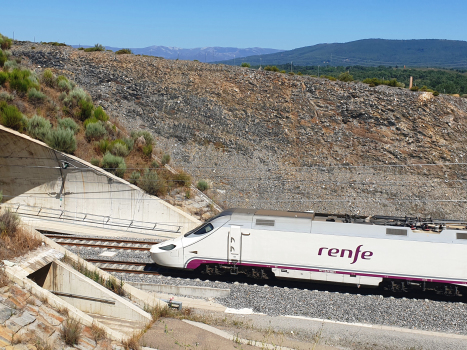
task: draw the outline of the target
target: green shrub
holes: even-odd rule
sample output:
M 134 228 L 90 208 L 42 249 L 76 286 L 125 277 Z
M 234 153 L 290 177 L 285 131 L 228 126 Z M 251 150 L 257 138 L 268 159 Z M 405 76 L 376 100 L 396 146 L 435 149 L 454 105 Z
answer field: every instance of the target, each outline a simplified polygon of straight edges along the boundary
M 302 76 L 303 74 L 299 71 L 297 74 L 297 75 Z
M 100 167 L 100 163 L 101 163 L 100 159 L 96 158 L 91 158 L 90 163 L 95 166 Z
M 87 48 L 83 50 L 86 52 L 103 51 L 105 51 L 105 47 L 103 45 L 99 44 L 95 44 L 95 46 L 93 47 Z
M 281 70 L 280 73 L 285 74 L 286 74 L 286 71 L 285 70 Z
M 137 131 L 132 131 L 131 134 L 132 139 L 135 140 L 141 136 L 143 136 L 145 140 L 147 145 L 152 145 L 154 142 L 153 136 L 147 131 L 141 130 Z
M 292 72 L 287 73 L 292 76 L 295 75 L 295 74 L 296 73 Z
M 1 124 L 7 127 L 17 131 L 22 132 L 27 125 L 27 120 L 18 109 L 17 107 L 12 105 L 7 105 L 5 102 L 1 103 L 0 101 L 0 118 Z
M 109 120 L 109 118 L 107 114 L 105 112 L 101 106 L 100 106 L 94 110 L 94 117 L 98 120 L 105 122 Z
M 1 71 L 0 74 L 0 86 L 4 85 L 5 83 L 8 79 L 8 73 L 6 72 Z
M 50 147 L 59 151 L 68 153 L 72 154 L 76 149 L 77 145 L 75 137 L 73 131 L 68 129 L 57 128 L 59 129 L 54 129 L 50 130 L 46 139 L 46 142 Z
M 136 185 L 141 176 L 141 174 L 139 172 L 135 171 L 133 171 L 130 176 L 129 181 L 132 184 Z
M 82 47 L 79 47 L 78 50 L 86 50 Z
M 42 74 L 42 79 L 41 79 L 44 84 L 50 87 L 54 87 L 55 83 L 55 77 L 51 70 L 49 69 L 45 69 Z
M 208 185 L 207 181 L 203 180 L 199 180 L 197 184 L 197 188 L 201 191 L 205 191 L 209 189 L 209 185 Z
M 12 95 L 5 91 L 1 92 L 0 93 L 0 100 L 9 101 L 13 101 L 14 97 Z
M 2 51 L 4 50 L 0 50 L 0 67 L 3 67 L 8 58 L 7 59 L 7 55 Z
M 122 178 L 126 170 L 126 165 L 124 159 L 121 157 L 113 155 L 109 152 L 107 152 L 104 156 L 102 160 L 102 168 L 107 171 L 113 173 Z
M 33 76 L 29 70 L 14 69 L 11 73 L 9 73 L 10 88 L 20 93 L 26 93 L 31 88 L 39 89 L 39 84 L 37 83 L 37 79 Z
M 143 155 L 148 158 L 150 158 L 152 155 L 153 150 L 153 146 L 150 144 L 143 146 L 142 151 Z
M 0 34 L 0 47 L 2 50 L 6 50 L 11 48 L 12 43 L 12 39 L 9 38 Z
M 419 91 L 419 87 L 417 86 L 413 86 L 413 87 L 409 89 L 412 91 Z
M 29 100 L 34 103 L 40 103 L 44 101 L 46 97 L 47 96 L 43 93 L 37 90 L 33 86 L 28 92 L 28 100 Z
M 78 119 L 82 121 L 84 121 L 89 118 L 93 115 L 93 109 L 94 107 L 92 102 L 88 100 L 83 99 L 79 101 L 79 106 L 80 108 L 78 113 L 77 114 Z
M 18 68 L 18 65 L 16 61 L 14 60 L 9 60 L 5 62 L 3 66 L 7 71 L 11 69 L 15 69 Z
M 151 163 L 150 168 L 155 169 L 160 168 L 161 165 L 160 165 L 158 161 L 154 160 Z
M 345 82 L 352 82 L 354 80 L 352 75 L 348 72 L 343 72 L 338 76 L 338 80 Z
M 38 139 L 45 142 L 51 129 L 51 125 L 49 121 L 43 117 L 42 116 L 34 115 L 28 122 L 27 129 L 28 133 L 34 138 Z
M 321 75 L 321 78 L 325 78 L 332 81 L 336 81 L 337 79 L 334 77 L 333 76 Z
M 78 87 L 79 88 L 73 88 L 67 96 L 63 101 L 66 106 L 72 108 L 78 106 L 80 101 L 83 100 L 90 102 L 92 101 L 89 95 L 82 89 Z
M 164 179 L 159 178 L 158 174 L 154 171 L 146 169 L 143 175 L 138 182 L 138 186 L 148 193 L 152 195 L 163 195 L 167 193 L 167 185 Z
M 241 67 L 243 67 L 250 68 L 251 66 L 249 63 L 245 62 L 244 61 L 241 65 Z
M 176 186 L 183 187 L 189 187 L 191 184 L 191 180 L 192 182 L 191 176 L 185 172 L 182 171 L 177 174 L 174 175 L 173 180 L 174 181 Z
M 104 140 L 100 140 L 97 144 L 97 147 L 99 151 L 103 154 L 110 152 L 112 145 L 110 141 L 106 139 L 102 139 Z
M 96 123 L 100 122 L 94 117 L 93 117 L 86 119 L 83 124 L 84 128 L 86 129 L 86 128 L 88 124 Z
M 114 143 L 111 149 L 111 153 L 117 156 L 126 157 L 129 153 L 129 151 L 126 145 L 126 144 L 119 142 L 114 142 Z
M 269 66 L 269 65 L 265 67 L 264 70 L 267 71 L 279 72 L 279 68 L 275 66 Z
M 122 140 L 125 144 L 130 152 L 131 152 L 132 148 L 133 150 L 134 144 L 134 140 L 131 138 L 123 138 Z
M 77 134 L 79 130 L 79 125 L 71 118 L 65 118 L 58 120 L 58 125 L 59 127 L 64 129 L 68 129 L 72 130 L 74 134 Z
M 161 163 L 163 165 L 165 165 L 170 163 L 171 158 L 169 154 L 165 154 L 162 156 Z
M 435 96 L 439 96 L 440 93 L 438 91 L 434 91 L 433 94 Z
M 107 133 L 107 132 L 101 122 L 97 122 L 99 123 L 91 123 L 86 126 L 85 135 L 85 137 L 89 140 L 99 140 L 103 138 Z
M 117 51 L 116 50 L 115 54 L 132 54 L 134 53 L 130 50 L 132 49 L 121 49 Z
M 59 89 L 61 91 L 65 91 L 67 92 L 71 90 L 71 85 L 67 82 L 63 80 L 62 80 L 57 83 L 58 90 Z

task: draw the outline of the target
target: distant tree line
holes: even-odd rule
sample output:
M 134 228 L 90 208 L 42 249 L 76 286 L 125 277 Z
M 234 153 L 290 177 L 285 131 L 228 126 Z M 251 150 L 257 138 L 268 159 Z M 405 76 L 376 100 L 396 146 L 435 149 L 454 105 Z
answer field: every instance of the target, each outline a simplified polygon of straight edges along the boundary
M 401 87 L 405 86 L 408 88 L 411 75 L 414 80 L 414 85 L 423 91 L 438 91 L 441 93 L 467 95 L 467 70 L 463 69 L 454 69 L 450 70 L 446 69 L 430 68 L 411 68 L 384 66 L 374 67 L 352 66 L 341 66 L 337 67 L 327 66 L 292 66 L 293 72 L 306 75 L 317 76 L 319 71 L 320 77 L 327 78 L 331 80 L 351 81 L 353 80 L 365 82 L 373 86 L 384 84 L 385 85 Z M 272 67 L 268 66 L 262 69 L 281 72 L 291 72 L 291 65 L 289 63 Z M 252 66 L 252 68 L 259 68 L 259 66 Z

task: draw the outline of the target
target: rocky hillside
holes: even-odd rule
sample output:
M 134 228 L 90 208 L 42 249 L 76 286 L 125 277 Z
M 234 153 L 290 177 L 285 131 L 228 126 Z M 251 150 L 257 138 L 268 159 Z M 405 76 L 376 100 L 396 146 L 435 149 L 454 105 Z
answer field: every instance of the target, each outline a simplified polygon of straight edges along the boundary
M 199 179 L 204 178 L 212 182 L 217 201 L 227 206 L 274 208 L 301 210 L 332 211 L 366 214 L 428 215 L 464 218 L 466 214 L 462 200 L 467 198 L 464 183 L 466 173 L 464 165 L 423 166 L 388 166 L 393 165 L 448 163 L 464 163 L 466 135 L 467 99 L 443 95 L 438 96 L 383 86 L 373 87 L 359 83 L 347 83 L 218 65 L 100 52 L 87 53 L 68 47 L 56 47 L 23 42 L 11 48 L 14 55 L 21 56 L 35 69 L 51 68 L 58 74 L 64 74 L 88 90 L 92 97 L 129 129 L 148 129 L 155 135 L 158 145 L 170 153 L 174 162 Z

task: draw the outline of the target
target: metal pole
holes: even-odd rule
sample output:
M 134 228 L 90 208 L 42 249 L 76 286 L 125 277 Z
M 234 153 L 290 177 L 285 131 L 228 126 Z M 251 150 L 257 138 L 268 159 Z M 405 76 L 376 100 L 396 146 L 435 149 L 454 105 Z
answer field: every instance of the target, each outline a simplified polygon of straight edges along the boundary
M 293 61 L 291 61 L 291 72 L 293 72 Z
M 319 72 L 320 66 L 318 64 L 318 79 L 319 77 Z
M 234 56 L 234 67 L 235 65 L 235 54 Z

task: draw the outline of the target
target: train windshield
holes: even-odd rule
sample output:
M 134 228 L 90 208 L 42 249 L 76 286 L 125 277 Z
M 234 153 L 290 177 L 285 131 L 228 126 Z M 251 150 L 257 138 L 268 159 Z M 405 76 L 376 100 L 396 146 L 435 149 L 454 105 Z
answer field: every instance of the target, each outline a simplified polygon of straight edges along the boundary
M 214 229 L 213 225 L 210 223 L 205 223 L 188 232 L 183 236 L 186 237 L 187 237 L 191 235 L 202 235 L 211 231 Z

